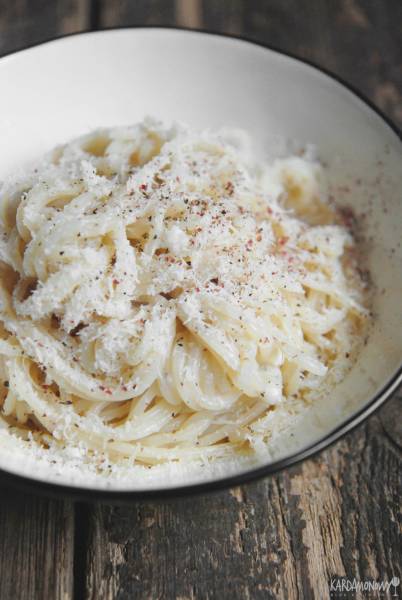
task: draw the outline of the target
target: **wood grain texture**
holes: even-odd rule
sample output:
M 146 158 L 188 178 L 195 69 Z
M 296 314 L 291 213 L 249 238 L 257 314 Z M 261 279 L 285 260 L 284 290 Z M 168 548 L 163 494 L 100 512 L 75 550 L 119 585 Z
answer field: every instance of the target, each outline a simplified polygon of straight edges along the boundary
M 402 411 L 402 387 L 394 396 L 393 400 L 387 403 L 382 409 L 379 414 L 379 416 L 385 432 L 392 441 L 402 450 L 402 427 L 401 423 Z
M 108 0 L 96 0 L 96 4 L 98 12 L 98 17 L 97 22 L 100 27 L 124 26 L 135 25 L 175 25 L 175 0 L 116 0 L 112 1 Z
M 0 494 L 0 600 L 42 600 L 48 599 L 69 600 L 73 598 L 73 526 L 74 514 L 72 504 L 68 502 L 40 499 L 2 488 Z
M 0 55 L 64 34 L 83 30 L 89 28 L 90 22 L 90 0 L 0 0 Z
M 398 524 L 402 486 L 400 474 L 400 451 L 384 438 L 379 419 L 373 418 L 369 423 L 318 457 L 279 475 L 251 485 L 214 495 L 160 504 L 141 503 L 130 507 L 97 506 L 91 514 L 87 566 L 87 599 L 198 598 L 247 598 L 258 599 L 329 598 L 330 578 L 344 576 L 362 580 L 402 578 L 402 540 Z
M 244 487 L 209 496 L 179 500 L 161 504 L 145 503 L 121 507 L 102 505 L 77 504 L 74 511 L 70 503 L 39 499 L 0 488 L 0 599 L 58 600 L 207 599 L 281 599 L 285 600 L 342 598 L 329 592 L 329 581 L 336 576 L 362 580 L 402 578 L 401 497 L 401 397 L 401 392 L 364 425 L 321 455 L 277 476 Z M 17 0 L 0 0 L 0 54 L 63 33 L 87 28 L 135 24 L 184 25 L 238 34 L 279 47 L 329 68 L 359 88 L 397 122 L 402 125 L 402 3 L 398 0 L 314 0 L 302 4 L 294 0 Z M 386 598 L 371 592 L 369 598 Z

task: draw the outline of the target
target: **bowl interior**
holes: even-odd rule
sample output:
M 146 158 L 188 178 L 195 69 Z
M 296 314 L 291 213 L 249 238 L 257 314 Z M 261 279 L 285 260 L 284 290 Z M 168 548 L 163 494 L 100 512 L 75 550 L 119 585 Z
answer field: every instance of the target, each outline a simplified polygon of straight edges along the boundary
M 181 120 L 196 128 L 234 127 L 247 129 L 265 155 L 282 154 L 287 140 L 293 140 L 296 146 L 311 143 L 318 147 L 320 156 L 328 165 L 331 183 L 338 202 L 352 206 L 365 232 L 367 263 L 373 282 L 374 325 L 358 362 L 342 383 L 303 422 L 297 424 L 291 437 L 274 441 L 267 464 L 305 448 L 335 429 L 353 414 L 368 405 L 397 372 L 402 362 L 402 256 L 400 228 L 402 221 L 402 144 L 397 135 L 378 114 L 342 85 L 315 68 L 273 51 L 239 40 L 186 31 L 157 29 L 127 29 L 72 36 L 8 56 L 0 61 L 0 132 L 0 180 L 54 146 L 97 127 L 134 123 L 149 114 L 168 121 Z M 180 482 L 173 471 L 164 480 L 115 484 L 113 488 L 171 487 L 205 479 L 204 472 L 184 473 Z M 57 473 L 35 466 L 35 477 L 70 485 L 104 487 L 100 480 L 84 481 L 74 472 Z M 32 465 L 29 460 L 12 459 L 2 451 L 0 458 L 0 468 L 32 477 Z M 227 469 L 210 473 L 209 478 L 218 478 L 228 474 Z

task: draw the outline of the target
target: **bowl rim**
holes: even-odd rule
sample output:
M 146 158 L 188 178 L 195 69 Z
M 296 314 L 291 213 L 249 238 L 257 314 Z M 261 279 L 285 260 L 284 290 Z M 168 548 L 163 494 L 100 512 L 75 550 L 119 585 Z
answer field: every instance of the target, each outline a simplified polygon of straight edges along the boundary
M 249 469 L 241 473 L 213 480 L 172 487 L 137 490 L 87 488 L 55 482 L 47 482 L 0 468 L 0 483 L 28 493 L 32 492 L 49 497 L 60 498 L 68 498 L 79 501 L 95 501 L 117 503 L 150 500 L 154 501 L 178 498 L 214 492 L 253 482 L 267 476 L 275 474 L 304 460 L 315 456 L 354 429 L 375 412 L 386 401 L 402 382 L 402 356 L 401 363 L 397 370 L 373 397 L 362 407 L 325 435 L 297 452 L 268 464 Z M 246 36 L 219 32 L 215 30 L 184 27 L 172 25 L 125 25 L 90 29 L 65 34 L 24 46 L 0 56 L 0 65 L 4 58 L 22 53 L 28 50 L 72 37 L 85 36 L 120 31 L 151 30 L 176 31 L 224 38 L 247 43 L 294 60 L 308 66 L 335 81 L 370 108 L 394 133 L 402 144 L 402 132 L 391 119 L 358 89 L 330 70 L 308 59 L 297 56 L 293 53 L 264 42 L 256 41 Z

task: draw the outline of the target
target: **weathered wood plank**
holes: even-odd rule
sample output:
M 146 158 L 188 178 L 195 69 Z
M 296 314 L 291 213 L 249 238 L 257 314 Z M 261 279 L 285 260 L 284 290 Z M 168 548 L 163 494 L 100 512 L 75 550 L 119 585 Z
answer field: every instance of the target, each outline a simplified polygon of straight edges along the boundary
M 175 5 L 175 24 L 183 27 L 196 28 L 202 28 L 203 23 L 202 20 L 202 0 L 176 0 Z
M 27 600 L 68 600 L 73 598 L 73 546 L 74 516 L 72 504 L 68 502 L 40 499 L 10 490 L 1 487 L 0 492 L 0 598 L 6 600 L 10 599 Z
M 54 0 L 50 2 L 46 0 L 15 0 L 11 2 L 7 0 L 0 0 L 0 55 L 36 43 L 64 34 L 89 28 L 90 8 L 91 0 Z
M 203 27 L 212 31 L 238 35 L 247 35 L 244 27 L 245 21 L 244 13 L 248 10 L 254 13 L 255 7 L 253 0 L 249 3 L 244 0 L 221 0 L 221 2 L 214 2 L 214 0 L 203 0 Z M 272 11 L 271 4 L 268 10 Z
M 115 0 L 113 3 L 108 0 L 97 0 L 98 10 L 98 21 L 99 27 L 127 26 L 132 25 L 175 25 L 175 0 L 137 0 L 133 2 L 129 0 Z
M 282 474 L 246 487 L 205 497 L 185 499 L 163 504 L 142 503 L 128 507 L 99 506 L 94 509 L 90 526 L 90 549 L 88 557 L 87 586 L 89 599 L 136 598 L 284 598 L 329 598 L 329 581 L 336 576 L 356 577 L 361 580 L 401 578 L 402 540 L 398 526 L 399 497 L 402 491 L 400 472 L 400 452 L 384 439 L 379 420 L 375 419 L 320 456 Z
M 402 425 L 401 427 L 402 419 L 402 387 L 394 396 L 393 400 L 387 403 L 380 412 L 379 416 L 385 432 L 391 440 L 393 442 L 402 450 Z

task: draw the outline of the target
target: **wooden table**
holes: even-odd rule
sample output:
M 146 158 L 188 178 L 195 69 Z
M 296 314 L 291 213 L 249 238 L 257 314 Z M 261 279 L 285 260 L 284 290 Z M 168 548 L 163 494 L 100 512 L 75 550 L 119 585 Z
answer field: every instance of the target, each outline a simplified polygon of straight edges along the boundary
M 366 580 L 388 580 L 402 576 L 400 516 L 401 478 L 401 395 L 397 395 L 367 422 L 324 453 L 286 472 L 248 486 L 205 497 L 192 498 L 160 504 L 140 503 L 123 507 L 84 504 L 38 498 L 2 488 L 0 492 L 0 600 L 137 599 L 205 599 L 330 598 L 329 581 L 336 576 Z M 314 0 L 302 2 L 295 0 L 119 0 L 0 0 L 0 54 L 72 31 L 119 25 L 142 24 L 175 24 L 239 34 L 277 46 L 329 68 L 360 89 L 401 127 L 402 123 L 402 6 L 401 0 Z M 388 597 L 363 593 L 354 597 Z

